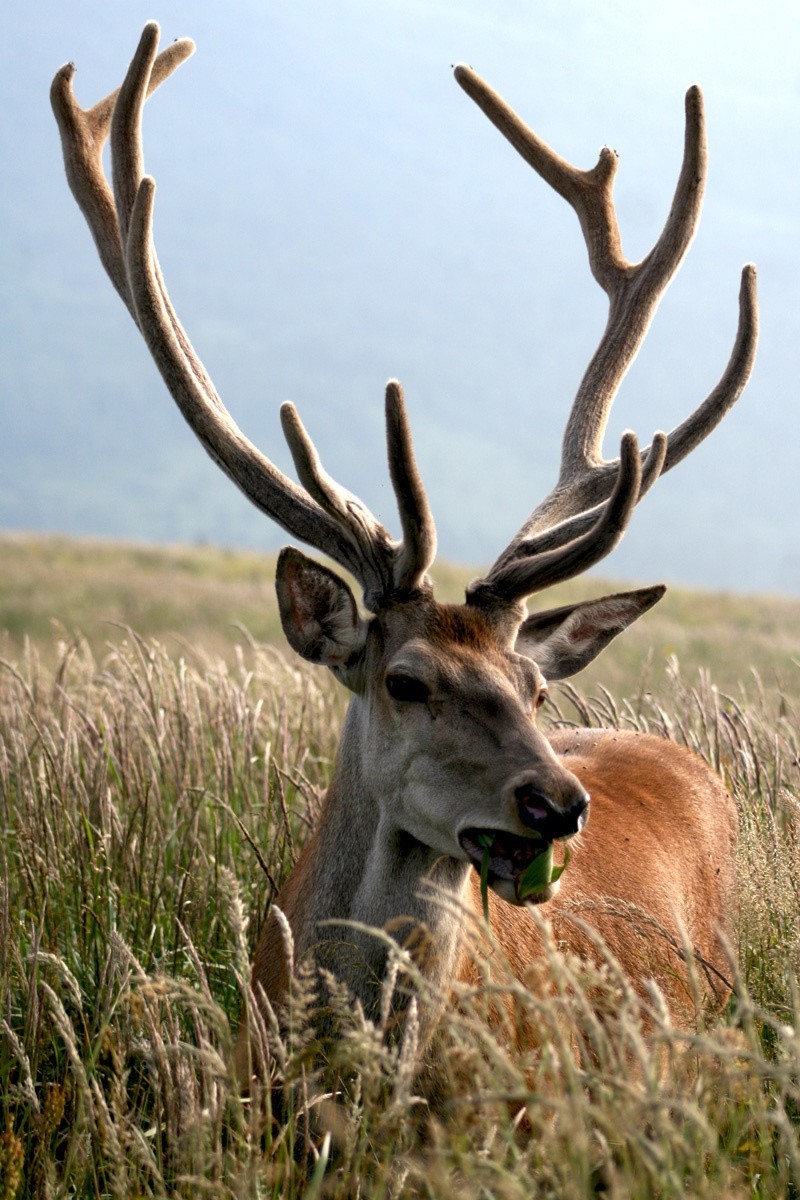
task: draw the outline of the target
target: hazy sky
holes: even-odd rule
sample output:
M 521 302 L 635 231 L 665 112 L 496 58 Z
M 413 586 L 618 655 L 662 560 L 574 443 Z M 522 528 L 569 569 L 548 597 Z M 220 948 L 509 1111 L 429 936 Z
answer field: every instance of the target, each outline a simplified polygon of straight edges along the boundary
M 800 472 L 796 469 L 800 321 L 800 8 L 795 4 L 585 2 L 348 2 L 67 4 L 46 0 L 6 14 L 0 57 L 0 362 L 5 435 L 0 440 L 0 526 L 144 538 L 277 545 L 283 540 L 211 466 L 173 411 L 131 323 L 101 272 L 64 182 L 47 93 L 54 69 L 73 58 L 78 98 L 88 105 L 118 84 L 145 20 L 158 18 L 165 38 L 192 35 L 199 51 L 151 104 L 146 126 L 147 167 L 158 179 L 157 237 L 170 288 L 192 337 L 242 428 L 284 467 L 276 410 L 284 398 L 296 400 L 332 472 L 396 526 L 382 458 L 381 401 L 384 379 L 397 374 L 404 383 L 444 555 L 485 563 L 552 483 L 566 410 L 603 325 L 605 301 L 591 278 L 574 216 L 516 156 L 451 80 L 450 63 L 468 60 L 564 155 L 588 168 L 605 141 L 621 153 L 616 193 L 626 252 L 633 259 L 647 252 L 664 222 L 680 164 L 684 91 L 698 81 L 706 95 L 711 169 L 701 230 L 618 400 L 606 449 L 627 425 L 648 441 L 655 428 L 673 426 L 710 390 L 723 370 L 734 336 L 739 271 L 751 259 L 759 268 L 763 336 L 754 381 L 722 428 L 644 502 L 623 545 L 604 569 L 621 577 L 800 592 Z

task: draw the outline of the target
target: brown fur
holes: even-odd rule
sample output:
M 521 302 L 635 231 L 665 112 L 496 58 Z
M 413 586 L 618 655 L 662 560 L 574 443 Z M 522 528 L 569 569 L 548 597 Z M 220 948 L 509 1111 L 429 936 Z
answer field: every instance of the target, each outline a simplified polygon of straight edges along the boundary
M 720 780 L 698 756 L 686 748 L 649 735 L 624 731 L 580 729 L 556 731 L 548 740 L 591 795 L 590 818 L 585 829 L 570 847 L 571 857 L 557 896 L 543 908 L 562 947 L 590 959 L 597 954 L 590 937 L 570 918 L 577 917 L 597 932 L 633 982 L 656 981 L 664 992 L 677 1022 L 691 1024 L 697 1015 L 684 959 L 684 949 L 694 952 L 696 973 L 709 1007 L 719 1007 L 728 997 L 731 970 L 726 944 L 731 928 L 734 880 L 733 857 L 737 827 L 735 804 Z M 490 893 L 491 930 L 520 980 L 541 951 L 538 929 L 526 910 L 512 906 Z M 477 913 L 482 909 L 478 876 L 473 872 L 469 896 Z M 469 973 L 466 956 L 460 964 L 460 973 Z

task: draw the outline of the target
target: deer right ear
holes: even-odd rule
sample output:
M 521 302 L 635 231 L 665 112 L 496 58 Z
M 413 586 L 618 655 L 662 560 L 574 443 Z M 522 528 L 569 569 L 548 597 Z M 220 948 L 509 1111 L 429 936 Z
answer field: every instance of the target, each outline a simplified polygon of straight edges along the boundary
M 276 576 L 276 589 L 283 630 L 292 648 L 306 660 L 329 667 L 349 686 L 346 669 L 355 663 L 364 648 L 368 623 L 359 616 L 355 599 L 348 585 L 332 571 L 293 548 L 284 548 L 279 555 Z

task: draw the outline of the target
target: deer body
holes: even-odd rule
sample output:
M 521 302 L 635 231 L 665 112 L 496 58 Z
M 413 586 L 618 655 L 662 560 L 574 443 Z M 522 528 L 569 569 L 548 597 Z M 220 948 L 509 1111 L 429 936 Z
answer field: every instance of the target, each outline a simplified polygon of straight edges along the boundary
M 351 926 L 383 928 L 414 943 L 420 926 L 428 932 L 423 947 L 426 975 L 445 992 L 451 979 L 469 979 L 473 963 L 465 948 L 465 910 L 482 919 L 480 885 L 474 865 L 447 831 L 485 826 L 525 835 L 514 809 L 513 787 L 531 771 L 541 786 L 544 764 L 550 773 L 551 789 L 590 795 L 590 820 L 570 844 L 571 861 L 545 907 L 559 943 L 589 958 L 595 951 L 580 922 L 587 921 L 636 981 L 658 980 L 678 1021 L 692 1022 L 697 1001 L 686 981 L 685 951 L 692 950 L 708 1004 L 713 1007 L 727 996 L 728 949 L 724 943 L 732 912 L 736 812 L 731 797 L 715 773 L 692 751 L 650 735 L 617 730 L 563 729 L 544 737 L 536 730 L 529 696 L 506 691 L 487 675 L 487 646 L 465 645 L 456 632 L 451 643 L 436 645 L 444 663 L 461 665 L 488 702 L 466 716 L 470 749 L 439 746 L 432 764 L 413 761 L 426 755 L 418 737 L 400 764 L 393 753 L 391 720 L 378 747 L 386 762 L 382 773 L 371 760 L 375 723 L 369 700 L 352 699 L 333 776 L 314 830 L 276 903 L 290 923 L 297 955 L 313 953 L 351 987 L 367 1014 L 377 1019 L 386 955 L 386 943 Z M 540 932 L 527 910 L 490 892 L 491 930 L 513 972 L 523 981 L 541 953 Z M 253 986 L 279 1010 L 288 986 L 285 938 L 274 915 L 263 927 L 253 963 Z M 441 828 L 412 831 L 416 814 L 403 791 L 417 787 L 428 774 L 436 794 L 426 796 L 425 815 L 438 811 Z M 436 712 L 420 714 L 435 736 Z M 458 693 L 432 704 L 459 703 Z M 241 1043 L 239 1059 L 244 1063 L 248 1047 Z M 457 903 L 442 905 L 442 892 Z
M 102 263 L 139 329 L 176 403 L 208 453 L 263 512 L 351 573 L 362 587 L 364 613 L 341 576 L 292 548 L 279 557 L 276 582 L 283 629 L 292 648 L 307 660 L 329 668 L 352 694 L 330 785 L 317 825 L 276 902 L 292 929 L 297 954 L 309 953 L 352 989 L 370 1015 L 378 1011 L 386 944 L 368 929 L 385 929 L 417 946 L 425 973 L 440 989 L 471 972 L 458 905 L 440 903 L 442 894 L 480 911 L 476 868 L 487 862 L 492 933 L 519 978 L 526 981 L 541 951 L 539 931 L 523 902 L 531 898 L 552 919 L 560 942 L 580 954 L 593 954 L 592 927 L 640 987 L 655 979 L 685 1023 L 695 1016 L 681 948 L 694 951 L 708 1002 L 724 1000 L 736 821 L 731 799 L 711 769 L 683 747 L 642 734 L 576 729 L 544 736 L 535 718 L 551 682 L 579 672 L 617 635 L 661 598 L 663 586 L 650 587 L 527 615 L 525 599 L 588 568 L 614 549 L 644 493 L 709 434 L 741 394 L 753 365 L 757 335 L 755 271 L 745 266 L 740 290 L 738 327 L 729 363 L 710 395 L 670 434 L 657 433 L 641 452 L 634 433 L 623 434 L 618 457 L 606 461 L 601 448 L 610 407 L 664 291 L 696 232 L 707 166 L 702 99 L 696 87 L 687 93 L 684 159 L 670 214 L 651 252 L 638 264 L 624 259 L 612 195 L 617 156 L 605 148 L 593 170 L 579 171 L 554 153 L 469 67 L 456 68 L 456 79 L 531 166 L 572 205 L 579 219 L 593 275 L 609 296 L 608 323 L 567 418 L 558 481 L 484 576 L 470 585 L 463 605 L 439 605 L 427 573 L 436 553 L 435 527 L 416 464 L 402 389 L 394 380 L 386 388 L 387 451 L 403 536 L 396 542 L 362 503 L 328 476 L 293 406 L 283 405 L 282 420 L 301 486 L 288 479 L 242 434 L 219 398 L 170 301 L 152 242 L 154 183 L 143 171 L 141 116 L 146 97 L 194 50 L 184 39 L 157 54 L 158 26 L 147 25 L 121 89 L 84 112 L 73 98 L 71 64 L 58 71 L 51 90 L 70 187 L 91 228 Z M 289 980 L 281 918 L 272 913 L 261 932 L 252 972 L 254 998 L 280 1006 Z M 563 842 L 572 842 L 572 859 L 562 879 L 551 873 L 530 889 L 531 868 Z M 110 135 L 113 189 L 103 172 L 102 149 Z M 250 1048 L 240 1039 L 238 1062 L 246 1074 Z

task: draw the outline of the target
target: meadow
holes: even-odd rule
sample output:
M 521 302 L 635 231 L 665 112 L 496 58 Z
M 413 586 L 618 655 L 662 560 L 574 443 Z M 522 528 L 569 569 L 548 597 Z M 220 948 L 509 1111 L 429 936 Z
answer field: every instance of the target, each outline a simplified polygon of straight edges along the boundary
M 315 980 L 299 961 L 283 1029 L 271 1029 L 273 1085 L 284 1095 L 281 1113 L 272 1114 L 270 1088 L 241 1097 L 231 1067 L 238 1022 L 249 1017 L 248 964 L 259 925 L 308 834 L 329 775 L 345 698 L 333 679 L 283 652 L 268 557 L 204 547 L 162 549 L 6 535 L 0 541 L 0 1197 L 414 1197 L 515 1200 L 532 1197 L 786 1197 L 800 1194 L 800 848 L 798 823 L 800 783 L 800 603 L 789 599 L 721 596 L 676 590 L 571 685 L 555 689 L 546 721 L 648 729 L 696 748 L 724 776 L 740 808 L 739 927 L 729 966 L 734 993 L 724 1013 L 688 1032 L 675 1029 L 657 991 L 638 996 L 607 953 L 591 965 L 567 958 L 551 944 L 545 965 L 553 984 L 546 998 L 522 990 L 493 952 L 479 987 L 459 988 L 443 1007 L 398 946 L 396 986 L 415 983 L 419 1005 L 437 1009 L 445 1069 L 437 1112 L 430 1111 L 418 1085 L 422 1056 L 413 1019 L 399 1041 L 385 1038 L 342 993 L 334 997 L 343 1030 L 322 1071 L 314 1031 Z M 520 1049 L 487 1031 L 486 1011 L 504 996 L 511 1030 L 531 1022 L 541 1031 L 537 1050 Z M 457 599 L 470 573 L 447 567 L 439 573 L 440 595 Z M 554 605 L 580 594 L 574 585 L 558 590 Z M 599 593 L 604 584 L 582 581 L 580 595 Z

